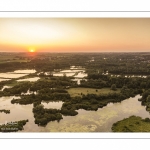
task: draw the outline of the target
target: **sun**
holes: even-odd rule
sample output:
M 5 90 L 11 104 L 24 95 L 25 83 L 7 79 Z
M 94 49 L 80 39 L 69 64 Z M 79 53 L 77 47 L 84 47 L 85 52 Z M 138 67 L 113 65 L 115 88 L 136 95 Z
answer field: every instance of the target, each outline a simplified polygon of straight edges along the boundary
M 36 51 L 33 49 L 29 49 L 29 51 L 30 53 L 34 53 Z

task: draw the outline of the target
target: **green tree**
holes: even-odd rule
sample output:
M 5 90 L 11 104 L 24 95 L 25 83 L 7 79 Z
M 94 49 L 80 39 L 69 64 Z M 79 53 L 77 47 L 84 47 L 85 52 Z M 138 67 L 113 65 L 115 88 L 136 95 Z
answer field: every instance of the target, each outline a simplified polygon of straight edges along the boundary
M 148 102 L 150 102 L 150 96 L 149 94 L 146 100 Z
M 111 90 L 115 90 L 113 91 L 117 90 L 116 87 L 116 86 L 117 85 L 113 84 L 112 83 Z

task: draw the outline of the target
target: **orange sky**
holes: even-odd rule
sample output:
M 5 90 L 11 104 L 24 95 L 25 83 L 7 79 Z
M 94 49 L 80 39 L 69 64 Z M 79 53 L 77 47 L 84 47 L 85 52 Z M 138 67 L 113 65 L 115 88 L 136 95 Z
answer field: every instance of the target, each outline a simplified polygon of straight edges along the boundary
M 38 52 L 80 52 L 78 51 L 85 52 L 106 52 L 111 51 L 109 52 L 136 51 L 150 51 L 150 18 L 89 18 L 29 18 L 31 19 L 25 18 L 0 18 L 0 51 L 7 52 L 7 51 L 18 52 L 22 51 L 25 52 L 32 49 Z

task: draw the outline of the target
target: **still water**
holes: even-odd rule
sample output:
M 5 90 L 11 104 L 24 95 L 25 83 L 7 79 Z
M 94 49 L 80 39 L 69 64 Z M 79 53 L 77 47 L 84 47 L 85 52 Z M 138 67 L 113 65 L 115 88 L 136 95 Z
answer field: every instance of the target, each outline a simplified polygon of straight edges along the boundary
M 66 73 L 69 72 L 67 73 L 72 72 L 84 72 L 84 70 L 79 70 L 75 69 L 77 70 L 63 70 L 59 72 L 63 72 Z
M 57 109 L 61 109 L 63 102 L 62 101 L 54 102 L 46 102 L 44 101 L 40 104 L 44 105 L 44 108 L 50 108 Z
M 15 70 L 14 73 L 25 73 L 30 74 L 31 73 L 35 73 L 37 71 L 34 69 L 26 69 L 24 70 Z
M 53 73 L 54 76 L 64 76 L 64 72 L 66 76 L 72 76 L 76 75 L 75 78 L 76 76 L 82 78 L 88 75 L 83 72 L 85 72 L 85 68 L 83 68 L 80 66 L 76 67 L 78 66 L 70 66 L 70 69 L 66 70 L 62 70 L 58 72 Z
M 7 78 L 13 79 L 21 77 L 28 75 L 29 74 L 21 74 L 17 73 L 17 74 L 9 72 L 5 73 L 0 73 L 0 78 Z M 9 79 L 7 79 L 7 80 L 8 80 Z
M 2 81 L 6 81 L 11 79 L 5 79 L 1 78 L 3 79 L 0 78 L 0 82 Z
M 40 79 L 39 77 L 35 77 L 31 78 L 21 79 L 17 80 L 18 82 L 27 81 L 34 82 Z
M 0 79 L 0 81 L 2 81 L 6 80 L 13 79 L 25 76 L 31 73 L 35 73 L 37 71 L 33 69 L 28 70 L 30 69 L 25 69 L 27 70 L 16 70 L 13 72 L 0 73 L 0 78 L 4 78 L 5 79 Z M 6 79 L 7 77 L 8 79 Z
M 78 78 L 82 78 L 87 77 L 87 74 L 82 72 L 80 72 L 75 76 L 73 77 Z
M 8 96 L 10 97 L 1 97 L 0 100 L 0 109 L 3 109 L 10 110 L 10 114 L 0 113 L 0 124 L 4 124 L 5 122 L 16 121 L 27 119 L 30 121 L 28 122 L 27 123 L 24 127 L 24 132 L 36 132 L 40 131 L 41 130 L 39 129 L 43 127 L 40 127 L 34 123 L 34 117 L 32 112 L 33 106 L 33 104 L 28 105 L 12 104 L 11 105 L 11 101 L 14 97 L 16 99 L 21 97 L 12 96 Z
M 78 110 L 79 114 L 76 116 L 63 116 L 63 121 L 62 119 L 59 123 L 55 122 L 57 121 L 48 123 L 47 126 L 41 131 L 52 132 L 111 132 L 111 130 L 112 124 L 116 122 L 132 115 L 135 115 L 140 116 L 143 118 L 150 117 L 149 113 L 146 111 L 144 106 L 141 106 L 141 103 L 137 99 L 141 97 L 138 95 L 136 97 L 127 99 L 123 101 L 120 103 L 111 103 L 109 104 L 105 107 L 98 109 L 98 111 L 86 111 L 82 109 Z
M 64 74 L 64 73 L 53 73 L 53 76 L 64 76 Z M 65 75 L 68 77 L 75 75 L 75 73 L 65 73 Z
M 143 118 L 150 117 L 149 111 L 148 113 L 143 105 L 142 107 L 140 102 L 137 100 L 142 96 L 138 95 L 133 98 L 130 98 L 125 100 L 120 103 L 110 103 L 106 106 L 102 108 L 99 108 L 98 111 L 86 111 L 82 109 L 78 110 L 78 115 L 76 116 L 63 116 L 63 119 L 58 122 L 57 121 L 49 122 L 45 127 L 41 127 L 35 124 L 34 123 L 34 117 L 32 111 L 33 105 L 27 105 L 11 104 L 10 100 L 14 97 L 1 97 L 0 100 L 0 109 L 8 109 L 10 110 L 10 114 L 0 113 L 0 123 L 2 123 L 6 121 L 15 121 L 25 119 L 29 119 L 29 122 L 24 126 L 24 130 L 20 132 L 111 132 L 111 130 L 112 124 L 118 121 L 128 117 L 132 115 L 136 115 L 141 117 Z M 53 103 L 53 105 L 57 105 L 57 108 L 60 108 L 62 106 L 62 102 L 55 102 L 57 103 Z M 52 106 L 52 102 L 51 102 L 47 104 L 43 102 L 44 106 L 44 107 L 48 107 Z

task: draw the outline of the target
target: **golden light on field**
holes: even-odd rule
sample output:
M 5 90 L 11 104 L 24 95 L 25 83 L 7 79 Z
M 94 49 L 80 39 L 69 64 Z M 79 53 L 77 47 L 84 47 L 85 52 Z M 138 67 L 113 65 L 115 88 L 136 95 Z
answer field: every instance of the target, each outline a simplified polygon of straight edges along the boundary
M 27 51 L 31 53 L 38 52 L 99 52 L 103 52 L 108 51 L 113 52 L 118 51 L 116 52 L 127 51 L 150 51 L 150 18 L 0 18 L 0 52 L 5 51 L 3 52 L 9 51 L 16 52 L 23 51 L 23 52 Z M 28 48 L 34 44 L 34 48 Z

